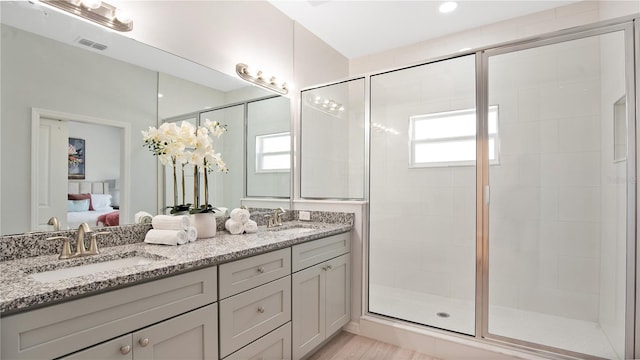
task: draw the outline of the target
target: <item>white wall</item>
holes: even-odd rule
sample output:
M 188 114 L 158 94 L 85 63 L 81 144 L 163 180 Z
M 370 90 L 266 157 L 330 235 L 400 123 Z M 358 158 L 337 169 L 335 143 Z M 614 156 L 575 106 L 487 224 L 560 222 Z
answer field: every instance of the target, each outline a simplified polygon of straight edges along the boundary
M 158 100 L 158 118 L 160 121 L 167 118 L 186 114 L 205 109 L 209 107 L 217 107 L 225 104 L 225 93 L 217 90 L 160 72 L 158 82 L 158 93 L 163 95 Z
M 107 58 L 85 50 L 65 45 L 15 29 L 3 26 L 1 31 L 2 41 L 2 88 L 12 90 L 2 92 L 1 125 L 2 129 L 1 162 L 4 174 L 12 174 L 3 179 L 1 193 L 4 220 L 2 233 L 24 232 L 29 229 L 30 183 L 24 179 L 30 179 L 30 154 L 28 150 L 31 139 L 31 107 L 131 123 L 132 144 L 139 144 L 140 131 L 156 124 L 157 84 L 157 73 Z M 131 214 L 140 209 L 154 209 L 156 205 L 156 160 L 143 146 L 131 146 L 131 167 L 132 190 L 130 200 L 133 207 Z
M 474 29 L 430 40 L 351 60 L 349 73 L 354 75 L 407 65 L 438 57 L 456 53 L 463 48 L 479 48 L 551 32 L 576 26 L 588 24 L 601 20 L 599 16 L 599 1 L 581 1 L 569 5 L 525 16 L 499 22 Z M 607 3 L 611 3 L 610 7 L 617 8 L 619 1 L 602 1 Z M 628 4 L 623 5 L 628 8 Z
M 85 180 L 92 181 L 116 180 L 120 179 L 121 149 L 122 145 L 121 142 L 122 130 L 119 128 L 85 123 L 69 122 L 68 125 L 69 137 L 85 139 Z
M 240 62 L 265 70 L 289 81 L 293 80 L 293 21 L 267 2 L 256 1 L 122 1 L 134 18 L 134 30 L 126 35 L 142 42 L 227 74 L 235 76 L 235 65 Z

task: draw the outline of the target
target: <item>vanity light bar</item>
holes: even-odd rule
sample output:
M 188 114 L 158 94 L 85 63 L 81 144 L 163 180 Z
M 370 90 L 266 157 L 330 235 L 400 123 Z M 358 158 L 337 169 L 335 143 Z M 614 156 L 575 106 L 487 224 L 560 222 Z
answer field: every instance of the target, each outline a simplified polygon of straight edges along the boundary
M 133 30 L 133 22 L 128 13 L 109 4 L 98 0 L 39 0 L 42 2 L 75 15 L 112 29 L 118 31 L 125 32 Z
M 279 94 L 284 95 L 288 93 L 287 83 L 278 84 L 276 77 L 267 75 L 262 71 L 258 70 L 254 76 L 249 69 L 248 65 L 239 62 L 236 66 L 236 73 L 244 80 L 251 83 L 262 87 L 275 92 Z

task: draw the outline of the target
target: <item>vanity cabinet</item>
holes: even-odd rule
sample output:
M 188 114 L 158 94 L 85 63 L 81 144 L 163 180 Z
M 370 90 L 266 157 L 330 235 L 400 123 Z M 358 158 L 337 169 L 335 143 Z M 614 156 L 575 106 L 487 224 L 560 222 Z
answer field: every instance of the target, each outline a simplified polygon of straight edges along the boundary
M 282 349 L 286 350 L 283 359 L 290 359 L 290 345 L 288 350 L 282 347 L 286 344 L 290 344 L 290 333 L 285 333 L 281 330 L 274 335 L 269 333 L 291 322 L 291 261 L 290 248 L 275 251 L 220 265 L 220 296 L 229 296 L 220 301 L 220 357 L 240 358 L 263 357 L 272 359 L 274 350 L 277 354 Z
M 208 323 L 217 324 L 217 313 L 214 306 L 208 307 L 195 315 L 189 312 L 215 303 L 217 299 L 217 266 L 211 267 L 75 300 L 5 317 L 1 320 L 2 334 L 1 359 L 50 359 L 68 355 L 87 348 L 99 354 L 103 351 L 109 352 L 106 341 L 112 341 L 141 328 L 141 335 L 148 334 L 149 341 L 148 350 L 171 342 L 182 343 L 184 337 L 193 336 L 178 330 L 182 313 L 191 322 L 196 319 L 201 329 L 192 331 L 204 331 L 207 337 L 202 339 L 208 344 L 206 348 L 208 357 L 217 358 L 217 349 L 209 345 L 217 343 L 216 325 L 212 326 Z M 99 348 L 89 348 L 97 344 L 101 344 Z M 165 335 L 161 335 L 162 329 L 166 329 Z M 119 352 L 120 347 L 116 341 L 116 346 Z M 171 340 L 173 330 L 175 338 Z
M 292 349 L 294 359 L 302 358 L 322 343 L 333 334 L 341 329 L 350 320 L 350 233 L 345 233 L 312 242 L 297 245 L 292 248 L 293 260 L 293 267 L 302 269 L 292 274 Z
M 123 359 L 140 360 L 163 359 L 191 359 L 195 360 L 208 359 L 217 360 L 217 304 L 212 304 L 132 333 L 103 343 L 62 358 L 66 360 L 88 360 L 101 359 L 110 360 Z

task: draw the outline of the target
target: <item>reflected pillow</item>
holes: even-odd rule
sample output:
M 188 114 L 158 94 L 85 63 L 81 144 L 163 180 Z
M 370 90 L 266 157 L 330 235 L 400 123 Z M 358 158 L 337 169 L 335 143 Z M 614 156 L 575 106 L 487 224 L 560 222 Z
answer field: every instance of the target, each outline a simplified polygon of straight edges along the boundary
M 111 200 L 112 196 L 109 194 L 90 194 L 91 199 L 91 203 L 93 208 L 92 210 L 106 210 L 110 209 L 111 205 Z
M 83 193 L 85 194 L 68 194 L 68 200 L 81 200 L 88 199 L 89 201 L 89 209 L 87 210 L 94 210 L 94 208 L 91 201 L 91 194 L 87 193 Z
M 68 200 L 68 212 L 82 212 L 89 211 L 89 207 L 90 201 L 89 199 L 86 199 L 82 200 Z

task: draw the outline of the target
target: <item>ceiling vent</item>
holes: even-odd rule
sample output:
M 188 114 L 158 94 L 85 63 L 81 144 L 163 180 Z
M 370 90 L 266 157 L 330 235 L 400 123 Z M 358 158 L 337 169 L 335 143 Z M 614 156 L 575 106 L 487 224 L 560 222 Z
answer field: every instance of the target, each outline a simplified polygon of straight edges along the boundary
M 85 38 L 81 38 L 77 40 L 78 43 L 85 46 L 93 48 L 97 50 L 103 51 L 103 50 L 107 49 L 107 45 L 101 44 L 90 40 Z

